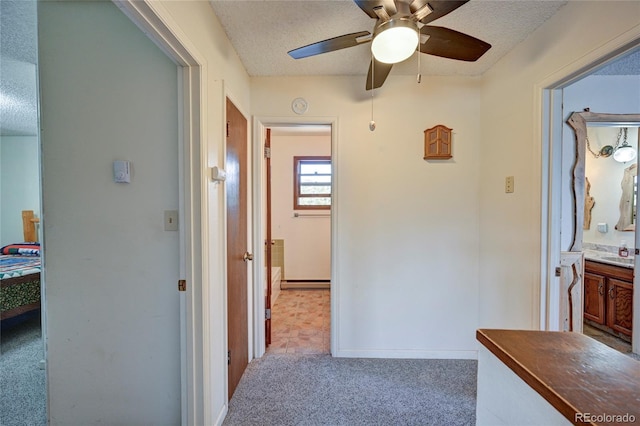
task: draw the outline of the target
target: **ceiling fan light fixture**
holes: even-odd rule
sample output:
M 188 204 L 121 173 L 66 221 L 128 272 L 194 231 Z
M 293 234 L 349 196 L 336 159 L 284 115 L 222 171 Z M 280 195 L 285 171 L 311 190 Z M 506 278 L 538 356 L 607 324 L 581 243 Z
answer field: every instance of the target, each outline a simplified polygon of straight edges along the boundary
M 401 62 L 409 58 L 416 50 L 419 40 L 419 33 L 417 25 L 413 20 L 404 18 L 387 20 L 377 26 L 374 32 L 371 48 L 373 54 L 376 60 L 388 64 L 393 64 Z

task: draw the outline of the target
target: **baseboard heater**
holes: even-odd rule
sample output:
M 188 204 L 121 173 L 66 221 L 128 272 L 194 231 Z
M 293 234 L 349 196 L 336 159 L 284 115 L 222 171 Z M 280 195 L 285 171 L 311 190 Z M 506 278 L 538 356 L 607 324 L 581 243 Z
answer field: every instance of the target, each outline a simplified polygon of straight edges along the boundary
M 281 282 L 280 287 L 282 290 L 291 289 L 330 289 L 330 280 L 285 280 Z

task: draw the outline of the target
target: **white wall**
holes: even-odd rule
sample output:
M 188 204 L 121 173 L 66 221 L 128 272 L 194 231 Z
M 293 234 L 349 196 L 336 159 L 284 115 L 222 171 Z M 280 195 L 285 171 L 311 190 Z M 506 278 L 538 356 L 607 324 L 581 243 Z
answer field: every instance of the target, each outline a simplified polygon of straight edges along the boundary
M 250 80 L 208 1 L 154 1 L 148 3 L 199 62 L 203 73 L 201 106 L 202 127 L 202 144 L 201 151 L 203 167 L 225 167 L 225 97 L 229 96 L 250 123 Z M 194 421 L 208 424 L 221 423 L 227 409 L 227 365 L 226 256 L 226 224 L 224 220 L 226 210 L 224 186 L 211 183 L 204 172 L 202 178 L 203 194 L 193 194 L 193 209 L 202 209 L 203 241 L 206 247 L 202 254 L 207 274 L 206 281 L 193 283 L 196 300 L 202 300 L 202 317 L 196 317 L 195 334 L 204 334 L 203 346 L 195 348 L 195 371 L 201 373 L 203 379 L 202 400 L 189 402 L 203 407 L 205 417 Z M 252 304 L 254 296 L 250 281 L 248 287 L 249 308 L 248 315 L 252 318 L 254 314 Z M 211 369 L 206 370 L 198 361 L 200 357 L 207 358 Z M 263 249 L 263 242 L 256 242 L 252 249 L 254 254 Z M 249 344 L 249 359 L 253 359 L 253 340 Z M 251 183 L 251 169 L 248 178 L 249 185 L 248 194 L 252 194 Z M 195 250 L 199 250 L 197 234 L 193 242 Z M 253 321 L 249 319 L 249 334 L 253 333 Z
M 335 304 L 332 308 L 338 321 L 334 336 L 334 356 L 401 357 L 475 357 L 474 333 L 477 325 L 478 219 L 478 166 L 480 126 L 479 80 L 471 78 L 425 78 L 419 86 L 413 77 L 392 74 L 374 99 L 377 130 L 372 133 L 368 127 L 371 112 L 370 95 L 364 91 L 364 77 L 252 78 L 252 113 L 258 116 L 292 117 L 290 104 L 295 97 L 304 96 L 309 104 L 308 117 L 338 117 L 337 144 L 332 152 L 334 171 L 334 219 L 337 233 L 334 248 L 336 280 L 332 282 Z M 424 162 L 424 130 L 438 124 L 453 128 L 453 160 Z
M 539 308 L 541 232 L 541 190 L 542 172 L 541 119 L 540 86 L 554 76 L 561 79 L 587 65 L 584 59 L 602 46 L 630 33 L 640 34 L 637 18 L 640 14 L 640 2 L 570 2 L 483 76 L 481 122 L 482 120 L 480 191 L 480 326 L 486 327 L 535 329 L 539 327 Z M 504 178 L 511 175 L 515 176 L 515 194 L 504 194 Z
M 37 136 L 1 136 L 0 141 L 0 211 L 1 224 L 0 222 L 0 246 L 12 243 L 24 241 L 22 218 L 21 214 L 22 210 L 33 210 L 38 218 L 40 215 L 40 182 L 39 149 Z
M 201 209 L 204 249 L 201 249 L 199 235 L 189 242 L 194 250 L 203 256 L 206 281 L 189 283 L 189 291 L 197 295 L 195 301 L 202 305 L 194 311 L 194 336 L 204 336 L 204 346 L 197 346 L 193 355 L 194 369 L 203 382 L 193 384 L 199 399 L 188 401 L 195 406 L 196 418 L 191 420 L 197 423 L 217 423 L 222 421 L 227 406 L 226 315 L 225 236 L 226 227 L 223 221 L 225 212 L 224 193 L 221 185 L 212 185 L 203 171 L 199 185 L 204 188 L 202 194 L 193 194 L 190 205 L 195 211 L 193 220 L 199 221 Z M 203 170 L 214 165 L 224 167 L 224 149 L 225 97 L 230 96 L 235 104 L 246 114 L 249 110 L 249 78 L 207 1 L 197 2 L 154 1 L 147 4 L 155 14 L 199 63 L 202 74 L 200 100 L 200 111 L 203 121 L 199 129 L 202 147 L 197 148 L 202 159 Z M 87 412 L 95 408 L 92 404 L 100 404 L 100 399 L 116 405 L 123 410 L 120 417 L 131 416 L 123 422 L 128 423 L 137 415 L 141 417 L 151 413 L 150 424 L 156 416 L 160 422 L 176 422 L 173 402 L 158 410 L 141 403 L 139 396 L 130 401 L 121 401 L 122 385 L 114 380 L 101 382 L 100 391 L 105 394 L 110 393 L 107 399 L 101 394 L 86 395 L 88 406 L 79 411 L 67 410 L 65 419 L 72 423 L 85 423 Z M 83 112 L 94 105 L 96 99 L 103 103 L 102 97 L 96 97 L 82 89 L 86 86 L 93 87 L 97 81 L 107 100 L 112 100 L 111 92 L 123 84 L 123 79 L 112 79 L 98 80 L 95 72 L 90 81 L 83 80 L 71 81 L 71 77 L 63 75 L 62 69 L 56 67 L 56 73 L 43 86 L 43 93 L 56 88 L 60 85 L 56 78 L 64 79 L 63 88 L 80 86 L 70 93 L 74 101 L 81 104 Z M 115 323 L 75 321 L 68 334 L 75 331 L 83 335 L 111 334 L 121 332 L 125 323 L 137 324 L 137 318 L 142 314 L 127 303 L 123 309 L 119 304 L 117 311 L 119 319 Z M 97 132 L 101 134 L 114 127 L 111 119 L 88 123 L 80 120 L 85 131 L 75 142 L 77 150 L 57 150 L 51 153 L 58 165 L 70 158 L 75 163 L 91 155 L 78 140 Z M 127 363 L 122 362 L 110 369 L 115 379 L 123 376 L 134 377 L 136 381 L 144 379 L 147 369 L 154 368 L 154 363 L 139 359 L 142 355 L 135 354 Z M 155 164 L 153 174 L 155 182 L 156 173 L 162 177 L 153 188 L 144 188 L 145 194 L 137 197 L 136 202 L 151 203 L 150 197 L 161 197 L 171 191 L 171 185 L 177 185 L 177 178 Z M 124 24 L 115 26 L 110 21 L 108 27 L 121 34 L 124 39 L 117 48 L 137 50 L 134 56 L 138 59 L 140 52 L 140 44 L 149 45 L 148 40 L 139 32 Z M 147 79 L 156 73 L 155 68 L 153 72 L 145 71 L 145 77 L 132 82 L 124 88 L 136 102 L 148 101 L 155 105 L 158 101 L 148 96 L 156 90 L 146 88 Z M 56 11 L 56 22 L 48 22 L 47 29 L 53 31 L 54 26 L 67 27 L 58 23 L 63 17 L 57 15 L 58 8 L 64 7 L 72 9 L 80 17 L 68 18 L 83 21 L 86 6 L 95 2 L 47 4 L 45 11 Z M 154 282 L 167 282 L 171 297 L 177 296 L 175 278 L 165 270 L 177 262 L 177 255 L 166 262 L 157 256 L 152 267 L 163 266 L 156 272 L 163 275 Z M 55 393 L 60 407 L 72 401 L 74 393 L 78 392 L 76 383 L 70 380 L 63 382 L 58 379 Z M 58 127 L 71 127 L 69 131 L 60 128 L 61 132 L 71 131 L 78 120 L 75 110 L 71 112 L 66 108 L 56 109 L 57 105 L 48 107 L 57 111 L 58 119 L 52 120 Z M 93 202 L 104 195 L 93 189 L 75 195 L 77 201 L 66 207 L 59 206 L 61 216 L 65 216 L 69 209 L 84 206 L 86 197 Z M 179 382 L 169 385 L 157 383 L 163 378 L 152 379 L 153 394 L 180 395 Z M 85 63 L 84 53 L 60 47 L 61 51 L 81 69 L 90 65 Z M 47 171 L 49 179 L 46 188 L 55 184 L 59 194 L 64 192 L 57 173 L 64 173 L 66 178 L 71 179 L 65 170 Z M 100 287 L 83 288 L 82 298 L 100 299 L 105 290 Z M 176 206 L 163 206 L 148 212 L 150 220 L 161 220 L 153 227 L 162 226 L 162 211 Z M 142 232 L 137 229 L 116 233 L 127 245 Z M 151 137 L 142 139 L 139 147 L 145 150 L 145 157 L 157 149 Z M 50 342 L 63 339 L 57 342 L 61 357 L 72 349 L 65 347 L 64 334 L 50 336 Z M 50 299 L 51 304 L 61 310 L 75 305 L 62 297 Z M 147 109 L 131 105 L 136 111 L 129 111 L 119 104 L 115 110 L 128 114 L 129 118 L 136 117 Z M 160 124 L 165 121 L 156 119 L 147 127 L 161 132 L 161 140 L 169 134 Z M 91 271 L 90 276 L 100 276 L 105 273 L 99 265 L 93 266 L 85 261 L 82 267 Z M 157 352 L 164 354 L 159 358 L 178 356 L 178 341 L 169 350 Z M 74 36 L 65 34 L 71 47 L 83 42 L 79 32 Z M 144 275 L 143 283 L 149 284 L 152 280 L 147 271 L 137 270 L 135 276 Z M 100 254 L 111 261 L 120 260 L 116 251 Z M 134 162 L 134 179 L 140 175 L 140 160 Z M 55 97 L 49 96 L 53 104 L 56 99 L 64 99 L 69 94 L 57 92 Z M 101 233 L 109 232 L 114 228 L 107 223 L 99 228 Z M 175 90 L 175 74 L 171 81 L 162 85 Z M 123 142 L 132 139 L 128 129 L 124 129 Z M 146 392 L 138 393 L 135 388 L 131 392 L 146 398 Z M 169 326 L 177 328 L 178 324 L 174 318 Z M 132 414 L 127 410 L 136 405 L 136 413 Z M 148 315 L 155 315 L 160 308 L 154 308 Z M 170 339 L 175 337 L 170 330 L 158 334 L 170 333 Z M 161 232 L 163 236 L 171 238 L 178 237 Z M 117 63 L 110 62 L 117 70 L 126 71 L 117 67 Z M 125 124 L 131 125 L 136 121 L 128 119 Z M 130 288 L 145 288 L 137 283 Z M 73 183 L 78 186 L 82 184 L 77 178 Z M 178 375 L 180 371 L 176 369 L 169 372 Z M 130 347 L 135 349 L 138 343 L 134 342 Z M 171 415 L 162 417 L 167 411 L 171 411 Z M 85 27 L 94 28 L 92 24 L 86 23 Z M 164 314 L 158 314 L 158 318 L 165 319 Z M 205 371 L 204 363 L 211 367 Z M 142 367 L 141 373 L 137 374 L 138 367 Z M 91 49 L 92 54 L 101 50 Z M 88 15 L 89 21 L 96 18 Z M 56 66 L 64 67 L 61 61 Z M 60 230 L 65 235 L 69 230 Z M 52 61 L 64 55 L 57 55 Z M 65 134 L 58 139 L 64 140 Z M 74 22 L 75 26 L 83 22 Z M 105 29 L 106 34 L 113 34 Z M 106 65 L 99 61 L 99 66 Z M 174 151 L 177 156 L 177 145 Z M 49 222 L 52 227 L 57 226 Z
M 562 96 L 564 115 L 568 118 L 572 112 L 590 108 L 591 112 L 601 113 L 624 114 L 640 112 L 640 76 L 619 76 L 591 75 L 572 84 L 563 89 Z M 564 175 L 563 200 L 572 201 L 572 195 L 571 180 L 573 163 L 575 158 L 575 136 L 572 128 L 566 125 L 563 132 L 563 165 Z M 610 232 L 605 235 L 598 235 L 597 231 L 585 232 L 583 241 L 617 245 L 621 239 L 625 239 L 630 247 L 634 246 L 634 238 L 633 233 L 615 231 L 614 227 L 617 222 L 617 217 L 614 222 L 609 224 Z M 563 229 L 573 229 L 573 202 L 563 202 Z M 622 174 L 619 182 L 610 187 L 611 191 L 605 193 L 604 197 L 618 199 L 612 206 L 619 216 L 620 183 Z M 572 235 L 569 231 L 562 234 L 562 247 L 565 251 L 571 246 Z M 628 142 L 633 145 L 637 144 L 637 138 L 635 130 L 630 129 Z M 591 178 L 589 166 L 596 163 L 592 159 L 591 155 L 587 153 L 587 177 Z M 600 198 L 600 204 L 593 208 L 597 214 L 604 205 L 602 197 L 598 196 L 596 204 Z M 589 127 L 589 136 L 592 132 L 599 131 L 596 127 Z M 612 202 L 606 200 L 607 206 Z M 612 143 L 616 140 L 614 136 Z
M 331 156 L 331 134 L 323 136 L 301 134 L 296 136 L 274 134 L 271 139 L 272 153 L 271 161 L 272 171 L 272 239 L 284 239 L 285 280 L 308 279 L 329 280 L 331 276 L 331 231 L 329 210 L 301 210 L 300 214 L 310 214 L 327 215 L 323 217 L 293 217 L 293 185 L 294 179 L 293 156 Z
M 179 297 L 176 288 L 179 270 L 178 233 L 163 231 L 163 211 L 178 209 L 178 183 L 177 68 L 141 31 L 110 2 L 43 2 L 39 4 L 40 67 L 43 162 L 43 195 L 48 361 L 49 416 L 52 425 L 129 424 L 143 425 L 178 424 L 180 420 L 180 364 Z M 131 184 L 113 183 L 112 162 L 117 159 L 131 160 L 133 167 Z

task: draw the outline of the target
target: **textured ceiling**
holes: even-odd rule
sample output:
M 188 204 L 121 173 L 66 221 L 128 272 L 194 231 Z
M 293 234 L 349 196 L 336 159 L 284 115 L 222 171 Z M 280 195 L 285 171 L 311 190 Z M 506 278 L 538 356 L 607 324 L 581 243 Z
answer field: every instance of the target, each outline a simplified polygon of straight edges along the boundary
M 317 41 L 360 30 L 372 31 L 374 22 L 358 8 L 352 0 L 292 0 L 286 1 L 212 0 L 211 4 L 250 75 L 255 76 L 282 75 L 365 75 L 370 61 L 369 44 L 300 60 L 293 60 L 285 53 L 290 50 Z M 427 75 L 480 75 L 559 9 L 566 1 L 530 0 L 512 1 L 472 0 L 459 9 L 433 23 L 467 33 L 494 45 L 477 63 L 468 63 L 421 55 L 421 73 Z M 36 83 L 37 43 L 36 0 L 0 0 L 0 135 L 37 135 L 37 87 Z M 594 73 L 602 75 L 640 75 L 640 50 L 612 62 Z M 392 74 L 416 74 L 417 62 L 415 58 L 393 67 Z
M 251 76 L 298 75 L 366 75 L 371 56 L 369 43 L 313 57 L 295 60 L 288 56 L 288 51 L 308 44 L 349 33 L 360 31 L 373 31 L 375 20 L 370 18 L 351 0 L 329 0 L 249 1 L 211 0 L 211 4 L 236 51 Z M 503 56 L 555 13 L 567 1 L 535 0 L 506 1 L 502 0 L 472 0 L 453 12 L 433 22 L 432 25 L 447 27 L 473 36 L 491 44 L 492 48 L 476 62 L 463 62 L 421 54 L 421 74 L 426 75 L 481 75 Z M 393 67 L 392 74 L 415 74 L 417 70 L 417 60 L 415 55 L 408 60 Z
M 20 0 L 0 0 L 0 135 L 16 135 L 20 136 L 37 135 L 37 91 L 36 87 L 37 31 L 36 2 Z

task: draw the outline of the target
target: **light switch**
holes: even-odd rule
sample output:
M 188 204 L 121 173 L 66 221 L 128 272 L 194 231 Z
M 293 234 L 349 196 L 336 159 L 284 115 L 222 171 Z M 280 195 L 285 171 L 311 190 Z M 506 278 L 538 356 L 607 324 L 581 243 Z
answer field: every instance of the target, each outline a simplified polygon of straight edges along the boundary
M 514 176 L 507 176 L 505 179 L 505 193 L 513 193 L 514 191 Z
M 164 211 L 164 230 L 167 231 L 177 231 L 178 229 L 178 211 L 174 210 L 170 210 L 168 211 Z

